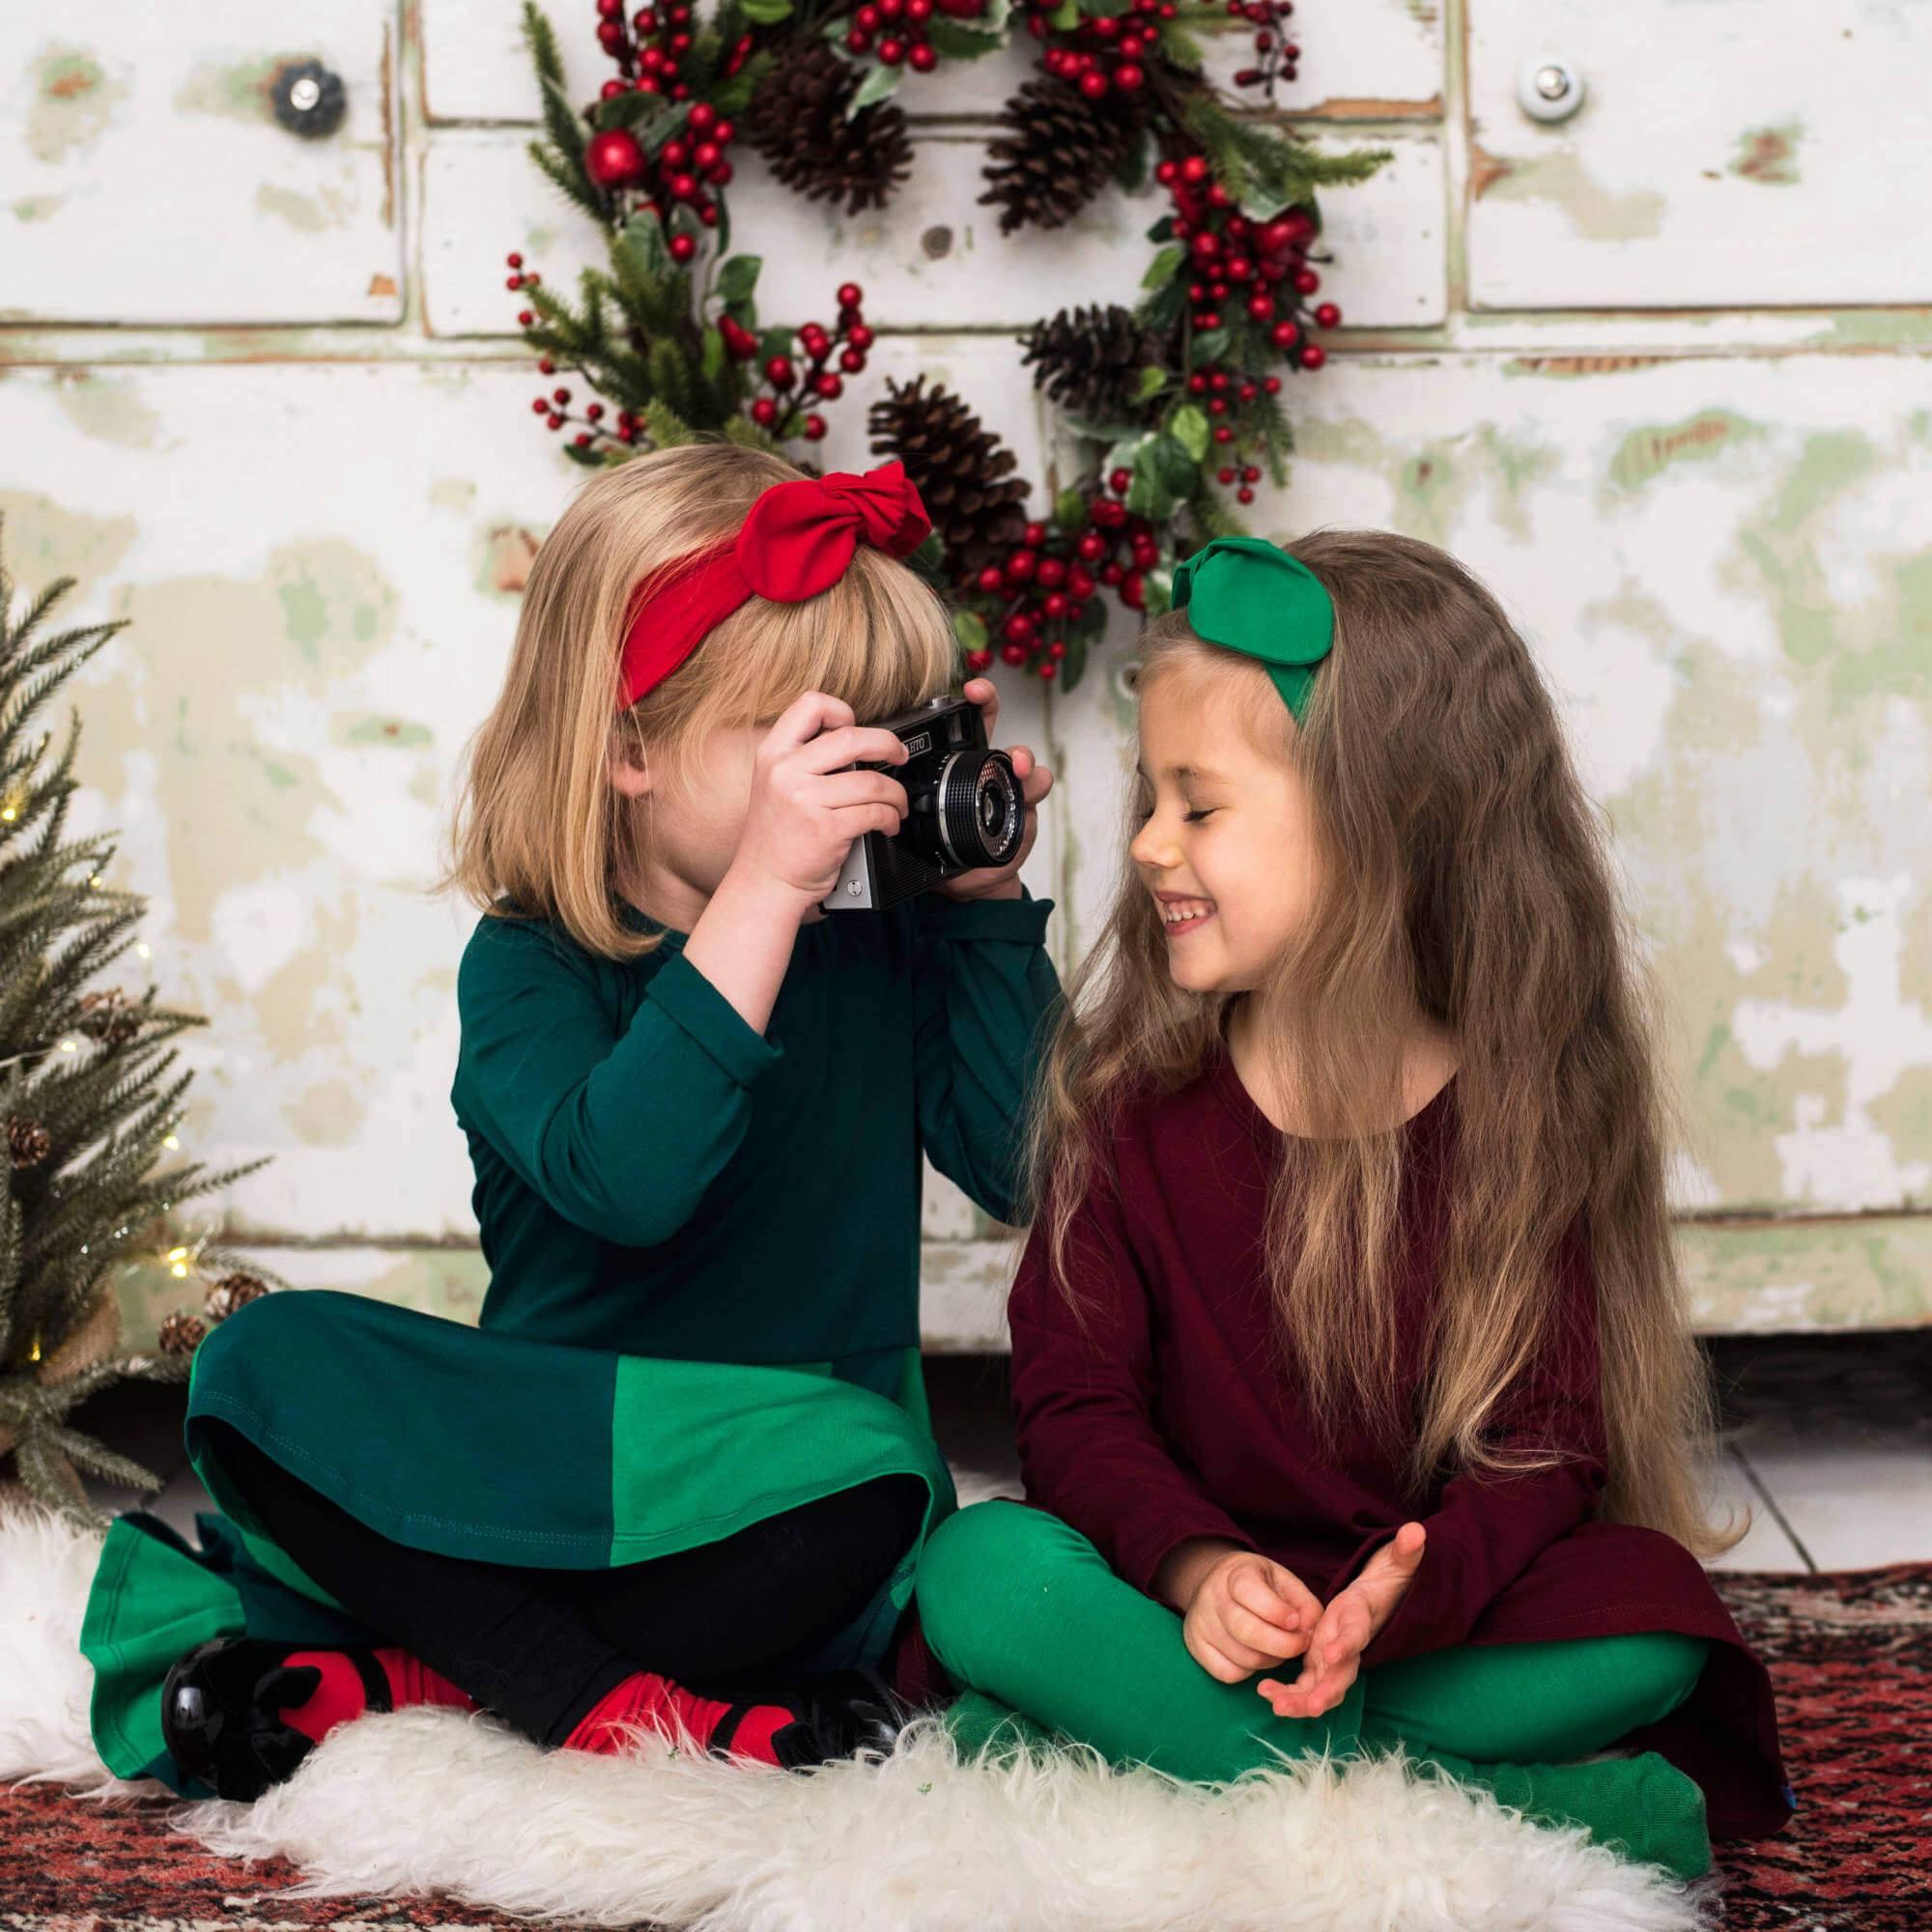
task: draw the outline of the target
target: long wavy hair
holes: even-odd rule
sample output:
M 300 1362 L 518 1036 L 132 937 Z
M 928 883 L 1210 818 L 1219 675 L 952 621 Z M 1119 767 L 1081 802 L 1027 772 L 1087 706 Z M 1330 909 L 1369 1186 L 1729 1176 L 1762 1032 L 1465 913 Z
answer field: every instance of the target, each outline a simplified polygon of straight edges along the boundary
M 1710 1525 L 1694 1480 L 1696 1447 L 1710 1428 L 1707 1368 L 1689 1328 L 1662 1183 L 1667 1105 L 1653 1060 L 1653 997 L 1614 887 L 1603 821 L 1578 785 L 1551 701 L 1525 644 L 1486 588 L 1440 549 L 1389 532 L 1324 529 L 1286 546 L 1332 593 L 1337 635 L 1299 729 L 1255 662 L 1198 639 L 1179 611 L 1148 625 L 1129 679 L 1142 694 L 1157 679 L 1246 681 L 1242 715 L 1262 750 L 1294 762 L 1315 808 L 1318 902 L 1262 988 L 1257 1052 L 1271 1092 L 1292 1096 L 1298 1123 L 1272 1179 L 1264 1251 L 1282 1356 L 1320 1419 L 1367 1418 L 1394 1443 L 1406 1439 L 1417 1492 L 1443 1470 L 1516 1471 L 1550 1461 L 1499 1447 L 1489 1429 L 1552 1320 L 1559 1245 L 1580 1216 L 1596 1276 L 1608 1476 L 1601 1515 L 1663 1530 L 1701 1554 L 1728 1546 L 1743 1530 Z M 1230 994 L 1195 994 L 1173 984 L 1158 908 L 1129 857 L 1101 934 L 1067 984 L 1067 1014 L 1044 1065 L 1028 1151 L 1029 1194 L 1064 1292 L 1070 1217 L 1088 1187 L 1110 1185 L 1106 1143 L 1126 1105 L 1194 1081 L 1220 1051 Z M 1397 1360 L 1395 1248 L 1403 1176 L 1403 1017 L 1418 1014 L 1455 1040 L 1456 1164 L 1426 1362 Z M 1151 807 L 1141 779 L 1127 838 Z
M 838 580 L 813 598 L 791 604 L 753 597 L 714 628 L 678 669 L 622 712 L 616 703 L 625 620 L 639 587 L 738 529 L 758 495 L 806 472 L 774 453 L 706 437 L 603 470 L 578 493 L 540 548 L 530 571 L 501 695 L 466 748 L 463 782 L 436 891 L 455 889 L 488 913 L 507 897 L 521 915 L 556 921 L 587 951 L 617 959 L 648 952 L 661 939 L 623 923 L 622 882 L 638 877 L 650 835 L 649 802 L 624 799 L 609 781 L 616 760 L 648 758 L 665 792 L 689 782 L 695 752 L 718 726 L 770 724 L 801 694 L 814 689 L 844 699 L 863 721 L 901 711 L 950 687 L 957 654 L 949 613 L 940 596 L 906 562 L 863 543 Z

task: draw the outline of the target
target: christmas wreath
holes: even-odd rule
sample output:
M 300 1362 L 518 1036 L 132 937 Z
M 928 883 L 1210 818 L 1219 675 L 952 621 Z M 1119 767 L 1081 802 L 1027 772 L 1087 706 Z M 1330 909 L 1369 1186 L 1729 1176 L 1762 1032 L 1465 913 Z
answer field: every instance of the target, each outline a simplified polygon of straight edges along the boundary
M 1173 565 L 1214 535 L 1241 533 L 1238 515 L 1264 470 L 1280 485 L 1293 440 L 1281 375 L 1318 371 L 1340 309 L 1321 299 L 1319 187 L 1365 180 L 1386 152 L 1321 156 L 1293 134 L 1238 109 L 1272 104 L 1277 82 L 1293 77 L 1293 0 L 724 0 L 703 25 L 684 0 L 626 12 L 624 0 L 595 0 L 598 40 L 615 69 L 588 108 L 570 99 L 551 22 L 526 0 L 523 26 L 542 93 L 545 132 L 529 149 L 545 175 L 608 232 L 610 267 L 585 270 L 573 300 L 510 253 L 508 284 L 541 373 L 563 381 L 530 405 L 579 463 L 602 466 L 705 432 L 773 449 L 824 437 L 825 415 L 874 344 L 857 283 L 838 286 L 835 325 L 759 326 L 754 299 L 760 258 L 729 251 L 730 149 L 749 143 L 786 187 L 855 213 L 886 205 L 911 165 L 905 115 L 891 98 L 903 79 L 995 51 L 1019 18 L 1041 49 L 1040 72 L 1004 104 L 979 200 L 998 208 L 1001 230 L 1061 226 L 1111 184 L 1134 192 L 1151 172 L 1173 205 L 1147 232 L 1154 249 L 1138 304 L 1065 308 L 1023 334 L 1024 361 L 1075 436 L 1082 470 L 1040 518 L 1027 509 L 1032 484 L 964 401 L 923 378 L 888 385 L 867 417 L 873 454 L 901 459 L 930 511 L 935 531 L 913 560 L 947 593 L 968 670 L 1002 663 L 1072 688 L 1105 621 L 1104 590 L 1137 611 L 1166 609 Z M 1250 101 L 1231 102 L 1205 77 L 1198 28 L 1225 14 L 1252 25 L 1255 63 L 1233 75 Z

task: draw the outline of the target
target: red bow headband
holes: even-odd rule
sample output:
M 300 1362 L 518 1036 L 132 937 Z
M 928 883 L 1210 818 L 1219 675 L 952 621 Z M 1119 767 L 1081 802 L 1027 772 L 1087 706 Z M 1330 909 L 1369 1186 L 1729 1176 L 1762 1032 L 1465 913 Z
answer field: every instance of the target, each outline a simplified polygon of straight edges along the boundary
M 777 484 L 757 497 L 736 536 L 681 559 L 654 583 L 646 580 L 627 625 L 620 664 L 618 708 L 626 708 L 677 668 L 709 631 L 754 594 L 779 602 L 800 602 L 818 595 L 845 572 L 860 540 L 900 557 L 918 548 L 932 527 L 922 500 L 899 460 L 862 473 L 837 472 Z

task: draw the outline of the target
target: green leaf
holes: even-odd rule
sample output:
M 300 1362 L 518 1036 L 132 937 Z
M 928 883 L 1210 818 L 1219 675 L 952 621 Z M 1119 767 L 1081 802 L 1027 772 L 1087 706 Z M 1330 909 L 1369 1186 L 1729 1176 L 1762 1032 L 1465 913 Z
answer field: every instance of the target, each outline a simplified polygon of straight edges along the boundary
M 1168 432 L 1186 451 L 1197 464 L 1206 459 L 1210 436 L 1210 427 L 1206 412 L 1194 404 L 1186 404 L 1177 411 L 1167 425 Z
M 604 468 L 604 457 L 595 447 L 582 447 L 570 440 L 562 444 L 564 454 L 579 465 L 589 468 Z
M 1070 535 L 1076 534 L 1084 528 L 1088 520 L 1087 500 L 1085 495 L 1076 488 L 1070 486 L 1059 492 L 1055 501 L 1054 520 L 1058 528 Z
M 667 247 L 664 228 L 658 215 L 647 209 L 632 214 L 613 246 L 628 253 L 642 277 L 655 282 L 669 273 L 673 266 Z
M 1144 132 L 1137 135 L 1128 143 L 1113 172 L 1114 182 L 1125 194 L 1137 194 L 1146 186 L 1149 177 L 1149 140 Z
M 1162 566 L 1144 574 L 1144 605 L 1146 613 L 1151 617 L 1163 614 L 1172 608 L 1172 571 Z
M 748 300 L 753 295 L 762 265 L 761 256 L 741 254 L 729 257 L 719 265 L 716 281 L 717 291 L 727 304 Z
M 1198 484 L 1198 461 L 1176 436 L 1163 433 L 1151 438 L 1149 450 L 1144 453 L 1144 459 L 1151 463 L 1163 487 L 1173 495 L 1181 496 L 1191 494 Z
M 725 368 L 727 357 L 722 333 L 715 327 L 708 327 L 703 331 L 700 365 L 705 381 L 715 384 Z
M 632 90 L 598 101 L 594 110 L 595 126 L 600 129 L 638 127 L 661 114 L 665 106 L 663 97 Z
M 1158 288 L 1173 278 L 1186 256 L 1186 250 L 1177 243 L 1168 243 L 1157 252 L 1143 277 L 1141 287 L 1151 290 Z
M 787 327 L 776 326 L 763 331 L 759 346 L 759 360 L 766 360 L 779 355 L 789 356 L 792 351 L 793 330 Z
M 1213 360 L 1226 351 L 1230 338 L 1230 332 L 1226 326 L 1197 333 L 1192 337 L 1191 346 L 1194 358 L 1198 361 Z
M 652 121 L 646 132 L 643 144 L 647 154 L 655 156 L 668 140 L 684 128 L 688 121 L 691 102 L 685 101 L 666 108 Z
M 1089 659 L 1089 642 L 1087 637 L 1077 634 L 1063 638 L 1066 653 L 1061 661 L 1057 683 L 1062 691 L 1070 693 L 1079 683 L 1086 670 Z
M 983 618 L 978 613 L 969 610 L 960 610 L 953 613 L 952 626 L 955 637 L 962 648 L 967 651 L 978 651 L 985 648 L 988 636 L 987 627 Z
M 1131 0 L 1080 0 L 1081 11 L 1087 17 L 1117 17 L 1126 13 L 1131 5 Z
M 747 19 L 757 25 L 773 25 L 791 17 L 794 11 L 792 0 L 741 0 L 741 10 Z
M 1065 632 L 1070 646 L 1073 639 L 1091 639 L 1104 632 L 1107 624 L 1107 611 L 1105 600 L 1096 593 L 1089 599 Z
M 1152 365 L 1144 365 L 1139 372 L 1137 385 L 1133 400 L 1137 404 L 1146 402 L 1163 387 L 1168 378 L 1168 372 L 1163 368 Z
M 853 120 L 867 107 L 889 97 L 897 87 L 904 70 L 874 62 L 846 107 L 845 120 Z
M 987 34 L 971 24 L 935 12 L 926 21 L 926 35 L 935 52 L 943 59 L 974 60 L 998 50 L 1006 43 L 1004 34 Z M 839 14 L 835 21 L 840 39 L 849 30 L 848 15 Z
M 1082 16 L 1078 0 L 1062 0 L 1062 4 L 1048 16 L 1048 23 L 1055 31 L 1069 32 L 1077 28 L 1080 23 Z

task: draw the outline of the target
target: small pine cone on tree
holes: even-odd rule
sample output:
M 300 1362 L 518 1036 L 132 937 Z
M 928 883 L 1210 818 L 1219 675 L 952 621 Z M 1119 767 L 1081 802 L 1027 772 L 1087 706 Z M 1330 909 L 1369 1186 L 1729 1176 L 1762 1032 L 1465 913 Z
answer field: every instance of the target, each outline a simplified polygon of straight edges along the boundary
M 909 175 L 912 156 L 903 110 L 877 101 L 847 120 L 846 107 L 861 82 L 859 72 L 821 38 L 795 41 L 754 90 L 745 121 L 752 143 L 782 185 L 808 197 L 841 203 L 847 215 L 882 207 Z
M 978 201 L 1001 207 L 1001 232 L 1008 235 L 1026 225 L 1057 229 L 1081 211 L 1114 177 L 1144 124 L 1138 104 L 1121 105 L 1117 91 L 1099 101 L 1091 100 L 1076 86 L 1052 76 L 1026 82 L 1004 105 L 1000 119 L 1005 132 L 989 144 L 983 176 L 988 185 Z
M 163 1353 L 174 1355 L 191 1354 L 207 1333 L 207 1324 L 202 1319 L 185 1310 L 176 1310 L 162 1320 L 158 1332 L 159 1347 Z
M 84 994 L 78 1004 L 84 1030 L 106 1045 L 112 1047 L 122 1044 L 138 1033 L 140 1025 L 139 1013 L 130 1007 L 125 994 L 118 987 Z
M 1115 421 L 1133 413 L 1142 368 L 1165 365 L 1168 350 L 1161 331 L 1148 327 L 1131 310 L 1118 304 L 1063 309 L 1023 335 L 1023 363 L 1035 363 L 1034 382 L 1051 400 L 1076 414 L 1097 422 Z
M 12 1166 L 15 1171 L 33 1168 L 45 1159 L 52 1147 L 51 1135 L 42 1122 L 21 1116 L 8 1115 L 6 1122 Z
M 911 478 L 944 545 L 948 569 L 961 584 L 991 563 L 1003 564 L 1023 536 L 1027 520 L 1023 504 L 1032 485 L 1025 478 L 1009 476 L 1017 460 L 963 402 L 935 384 L 929 393 L 923 374 L 904 385 L 887 380 L 887 395 L 872 404 L 868 422 L 872 454 L 898 458 Z
M 228 1319 L 237 1309 L 269 1293 L 268 1285 L 259 1277 L 242 1270 L 236 1270 L 223 1277 L 211 1288 L 205 1299 L 204 1313 L 209 1323 L 218 1323 Z

